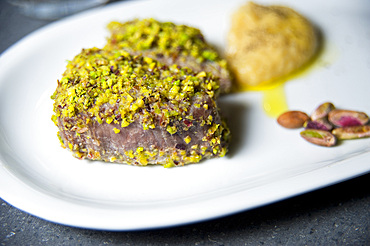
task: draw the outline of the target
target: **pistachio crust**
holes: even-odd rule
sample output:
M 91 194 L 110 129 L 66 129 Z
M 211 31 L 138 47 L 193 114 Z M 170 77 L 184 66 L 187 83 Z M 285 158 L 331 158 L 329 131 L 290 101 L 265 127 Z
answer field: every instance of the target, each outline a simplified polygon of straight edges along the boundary
M 179 25 L 169 22 L 160 22 L 151 18 L 152 19 L 137 19 L 123 23 L 113 21 L 107 25 L 111 34 L 104 49 L 111 50 L 123 49 L 133 54 L 138 54 L 150 57 L 154 59 L 158 60 L 167 65 L 175 64 L 188 67 L 195 71 L 202 71 L 211 72 L 216 76 L 220 78 L 220 87 L 221 93 L 226 93 L 230 91 L 231 87 L 231 81 L 230 74 L 228 70 L 226 60 L 222 59 L 216 50 L 205 41 L 204 37 L 199 29 L 183 25 Z
M 68 63 L 67 68 L 52 97 L 55 101 L 53 121 L 59 128 L 59 135 L 62 145 L 72 150 L 76 157 L 138 165 L 159 164 L 166 166 L 181 165 L 198 162 L 204 158 L 221 157 L 227 152 L 227 144 L 229 137 L 229 130 L 221 118 L 215 100 L 219 92 L 219 80 L 210 73 L 204 72 L 195 72 L 188 68 L 182 68 L 177 65 L 167 66 L 149 57 L 134 56 L 123 50 L 110 50 L 93 48 L 84 50 Z

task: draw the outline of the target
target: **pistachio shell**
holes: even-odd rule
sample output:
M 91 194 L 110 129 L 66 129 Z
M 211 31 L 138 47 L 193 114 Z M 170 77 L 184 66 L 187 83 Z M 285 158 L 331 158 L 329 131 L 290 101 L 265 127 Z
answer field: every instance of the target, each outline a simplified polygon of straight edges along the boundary
M 311 114 L 311 118 L 314 122 L 315 121 L 318 119 L 327 117 L 328 113 L 336 108 L 335 107 L 332 103 L 328 102 L 326 102 L 318 106 L 318 108 Z
M 330 122 L 336 126 L 340 127 L 355 126 L 365 125 L 369 120 L 369 118 L 365 113 L 357 111 L 346 110 L 342 110 L 334 109 L 336 110 L 332 110 L 328 115 L 328 118 Z
M 327 131 L 314 129 L 309 129 L 305 130 L 300 133 L 303 138 L 307 141 L 314 144 L 322 146 L 329 147 L 334 146 L 336 143 L 336 138 L 334 135 Z
M 304 127 L 307 129 L 316 129 L 320 130 L 331 131 L 333 127 L 333 125 L 328 121 L 326 117 L 324 118 L 320 118 L 316 120 L 309 121 L 304 124 Z
M 370 126 L 368 125 L 364 125 L 366 126 L 351 126 L 347 127 L 339 128 L 334 129 L 332 132 L 337 138 L 342 140 L 349 139 L 356 139 L 370 137 Z
M 303 127 L 304 123 L 309 120 L 309 116 L 305 113 L 300 111 L 287 111 L 279 116 L 277 120 L 278 123 L 282 126 L 286 128 L 290 128 L 290 129 Z

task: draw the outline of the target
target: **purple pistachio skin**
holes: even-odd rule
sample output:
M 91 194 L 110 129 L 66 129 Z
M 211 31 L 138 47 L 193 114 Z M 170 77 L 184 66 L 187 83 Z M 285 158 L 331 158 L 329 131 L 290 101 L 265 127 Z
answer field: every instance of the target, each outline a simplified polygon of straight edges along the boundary
M 306 122 L 304 126 L 307 129 L 315 129 L 327 131 L 331 131 L 333 129 L 333 125 L 326 119 L 328 118 L 319 118 L 319 119 Z
M 334 125 L 338 127 L 359 126 L 368 124 L 369 118 L 366 113 L 357 111 L 347 110 L 342 110 L 336 109 L 331 111 L 328 115 L 328 120 Z

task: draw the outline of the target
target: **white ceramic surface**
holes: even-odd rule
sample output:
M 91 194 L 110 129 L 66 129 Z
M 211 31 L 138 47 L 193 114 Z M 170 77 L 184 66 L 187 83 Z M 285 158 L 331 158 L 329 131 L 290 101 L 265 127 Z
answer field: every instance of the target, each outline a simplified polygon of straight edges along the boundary
M 104 28 L 110 20 L 124 21 L 136 17 L 149 17 L 196 26 L 202 30 L 207 40 L 222 50 L 224 46 L 231 12 L 245 1 L 238 0 L 198 1 L 193 0 L 179 1 L 153 1 L 124 2 L 93 10 L 61 20 L 38 30 L 14 45 L 0 56 L 0 197 L 22 210 L 50 221 L 73 226 L 98 229 L 125 230 L 156 228 L 184 224 L 218 217 L 250 209 L 345 180 L 369 172 L 370 168 L 370 139 L 347 141 L 334 148 L 325 148 L 312 145 L 301 139 L 298 130 L 287 130 L 279 127 L 274 119 L 267 116 L 262 107 L 262 94 L 258 92 L 240 93 L 223 97 L 220 102 L 234 136 L 230 152 L 227 157 L 178 168 L 142 167 L 77 160 L 66 150 L 61 148 L 56 135 L 57 129 L 50 119 L 52 112 L 52 101 L 50 97 L 56 87 L 56 81 L 64 70 L 67 60 L 72 59 L 82 48 L 103 45 L 108 34 Z M 339 107 L 364 111 L 370 113 L 370 30 L 370 5 L 368 1 L 292 1 L 278 2 L 292 7 L 304 14 L 321 29 L 327 45 L 315 68 L 303 77 L 297 78 L 284 85 L 289 108 L 310 112 L 319 104 L 325 101 L 331 101 Z

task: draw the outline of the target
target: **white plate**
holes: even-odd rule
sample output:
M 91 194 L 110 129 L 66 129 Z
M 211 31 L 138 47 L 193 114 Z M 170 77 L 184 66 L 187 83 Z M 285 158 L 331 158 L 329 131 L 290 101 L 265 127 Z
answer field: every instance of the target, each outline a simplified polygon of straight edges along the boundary
M 220 48 L 224 47 L 231 12 L 245 1 L 169 1 L 158 1 L 122 2 L 74 16 L 52 24 L 33 33 L 3 53 L 0 60 L 0 196 L 18 208 L 47 220 L 68 225 L 95 229 L 126 230 L 156 228 L 184 224 L 219 217 L 270 203 L 367 173 L 370 169 L 370 139 L 347 141 L 337 147 L 329 148 L 318 147 L 301 140 L 298 130 L 287 130 L 278 126 L 273 118 L 267 116 L 262 107 L 262 95 L 259 91 L 225 96 L 220 103 L 228 115 L 230 126 L 234 136 L 230 154 L 226 157 L 180 168 L 142 167 L 76 160 L 68 151 L 61 148 L 56 135 L 57 130 L 50 119 L 52 112 L 52 101 L 50 97 L 54 90 L 68 59 L 72 59 L 83 47 L 102 46 L 107 35 L 105 27 L 110 20 L 124 21 L 136 17 L 150 17 L 198 27 L 204 32 L 206 39 Z M 321 28 L 329 48 L 325 50 L 319 66 L 303 77 L 295 79 L 284 86 L 290 108 L 311 112 L 320 102 L 331 101 L 339 107 L 370 112 L 370 58 L 369 1 L 334 1 L 280 1 L 303 13 Z

